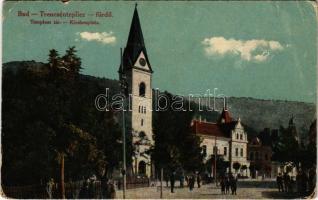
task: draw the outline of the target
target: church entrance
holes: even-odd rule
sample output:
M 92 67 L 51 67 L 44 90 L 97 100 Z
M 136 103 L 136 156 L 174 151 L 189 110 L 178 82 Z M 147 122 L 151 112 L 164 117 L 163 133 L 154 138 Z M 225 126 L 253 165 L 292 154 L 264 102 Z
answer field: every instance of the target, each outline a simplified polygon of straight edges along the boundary
M 146 173 L 146 163 L 144 161 L 140 161 L 138 165 L 138 173 L 141 175 L 145 175 Z

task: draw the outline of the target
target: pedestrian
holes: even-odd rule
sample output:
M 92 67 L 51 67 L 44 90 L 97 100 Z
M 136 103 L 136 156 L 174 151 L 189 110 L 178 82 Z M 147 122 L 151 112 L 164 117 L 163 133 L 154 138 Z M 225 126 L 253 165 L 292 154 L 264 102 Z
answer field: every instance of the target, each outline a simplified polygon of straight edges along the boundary
M 186 183 L 189 188 L 189 176 L 187 175 L 186 174 L 185 179 Z
M 194 175 L 190 175 L 189 180 L 189 187 L 190 191 L 192 191 L 194 187 L 195 181 L 195 176 Z
M 220 181 L 221 189 L 221 194 L 225 194 L 225 177 L 221 177 L 221 183 Z
M 197 183 L 199 189 L 201 186 L 201 177 L 199 173 L 197 173 Z
M 54 179 L 52 178 L 48 181 L 46 189 L 48 196 L 49 199 L 52 199 L 53 195 L 52 194 L 54 186 Z
M 230 177 L 230 182 L 232 194 L 233 196 L 235 194 L 236 196 L 237 185 L 237 181 L 235 177 L 231 174 Z
M 175 171 L 172 171 L 171 175 L 170 173 L 170 181 L 171 193 L 174 193 L 174 189 L 175 179 Z
M 169 178 L 167 174 L 164 176 L 164 178 L 166 183 L 166 187 L 169 187 Z
M 284 190 L 286 192 L 288 192 L 289 191 L 290 177 L 286 171 L 283 176 Z
M 180 176 L 180 187 L 183 188 L 184 186 L 184 181 L 185 177 L 183 172 Z
M 225 184 L 226 194 L 228 194 L 229 193 L 230 185 L 229 177 L 227 175 L 225 178 Z
M 279 192 L 283 192 L 283 180 L 280 172 L 277 176 L 276 180 L 277 184 L 277 185 Z

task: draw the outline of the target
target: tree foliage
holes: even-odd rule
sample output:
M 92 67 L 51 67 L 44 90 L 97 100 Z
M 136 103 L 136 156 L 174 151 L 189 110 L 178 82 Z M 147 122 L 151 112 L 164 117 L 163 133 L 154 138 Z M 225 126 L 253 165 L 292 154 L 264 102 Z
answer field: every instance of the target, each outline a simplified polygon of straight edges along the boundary
M 50 50 L 48 64 L 40 64 L 32 62 L 21 62 L 16 69 L 8 69 L 3 71 L 2 134 L 3 156 L 2 169 L 2 184 L 7 185 L 20 185 L 44 183 L 49 178 L 59 179 L 59 164 L 61 156 L 65 156 L 65 180 L 76 180 L 92 174 L 102 175 L 118 166 L 121 155 L 121 146 L 117 142 L 121 137 L 120 127 L 116 120 L 114 113 L 97 111 L 94 104 L 94 100 L 97 95 L 102 93 L 106 90 L 99 82 L 85 77 L 79 74 L 81 67 L 81 60 L 76 54 L 75 46 L 67 50 L 65 55 L 61 57 L 55 49 Z
M 162 98 L 155 107 L 155 108 L 159 105 L 161 109 L 166 105 L 167 110 L 161 110 L 157 109 L 154 113 L 153 118 L 153 131 L 155 144 L 153 150 L 153 159 L 158 170 L 163 167 L 169 170 L 174 170 L 181 168 L 188 171 L 201 170 L 202 166 L 203 154 L 202 148 L 200 146 L 201 142 L 200 138 L 191 132 L 191 122 L 194 112 L 192 111 L 175 111 L 173 106 L 179 107 L 183 102 L 183 108 L 189 108 L 189 101 L 181 100 L 179 105 L 173 103 L 174 96 L 167 92 L 162 94 L 166 97 L 167 101 Z

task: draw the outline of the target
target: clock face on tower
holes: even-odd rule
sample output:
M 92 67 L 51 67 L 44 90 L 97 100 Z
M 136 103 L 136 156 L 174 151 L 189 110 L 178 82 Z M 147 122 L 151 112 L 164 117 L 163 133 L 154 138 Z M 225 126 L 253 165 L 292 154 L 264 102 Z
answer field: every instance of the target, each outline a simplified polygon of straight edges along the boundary
M 144 58 L 140 58 L 139 60 L 139 64 L 142 66 L 145 66 L 146 64 L 146 60 Z

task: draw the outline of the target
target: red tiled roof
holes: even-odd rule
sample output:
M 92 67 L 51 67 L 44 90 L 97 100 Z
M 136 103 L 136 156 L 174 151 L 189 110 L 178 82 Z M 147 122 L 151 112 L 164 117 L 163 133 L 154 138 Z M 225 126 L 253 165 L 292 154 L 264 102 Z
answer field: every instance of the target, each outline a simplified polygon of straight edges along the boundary
M 197 120 L 193 120 L 192 128 L 194 134 L 201 134 L 210 136 L 223 137 L 229 137 L 229 135 L 222 127 L 215 123 L 198 121 Z
M 218 123 L 228 123 L 232 122 L 232 119 L 228 110 L 223 108 L 223 110 L 219 119 Z M 221 120 L 224 119 L 224 121 Z

